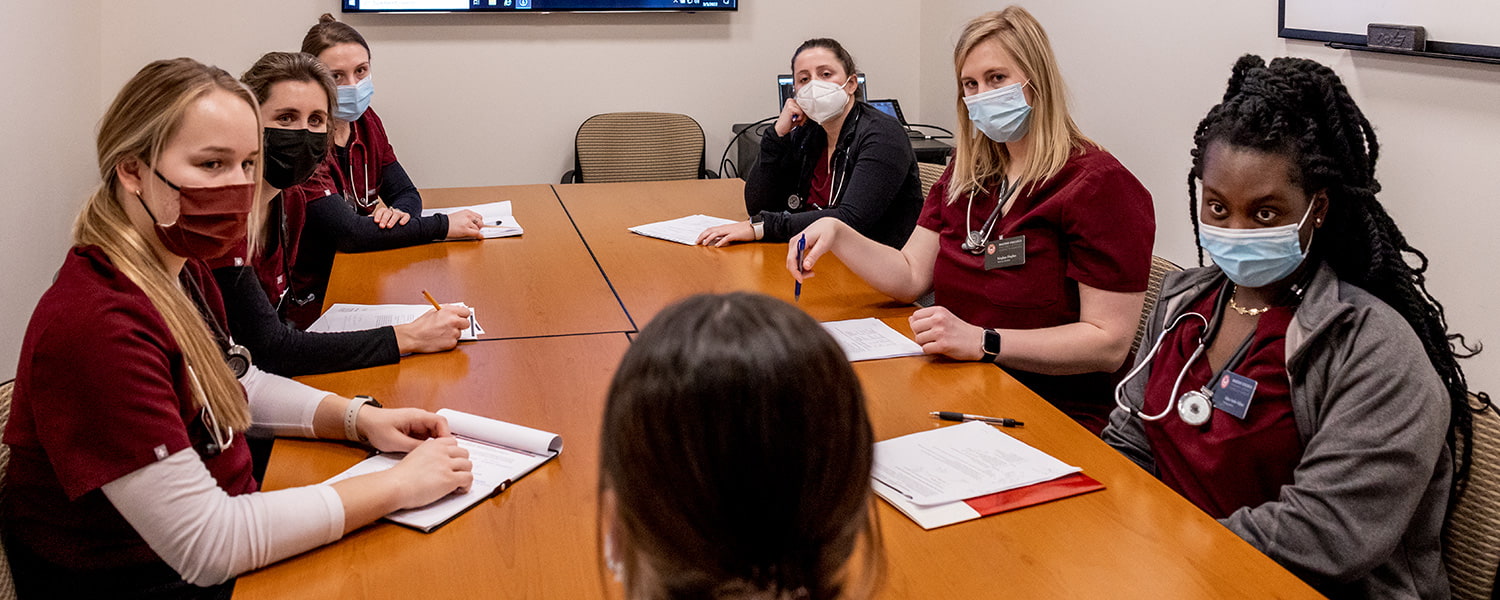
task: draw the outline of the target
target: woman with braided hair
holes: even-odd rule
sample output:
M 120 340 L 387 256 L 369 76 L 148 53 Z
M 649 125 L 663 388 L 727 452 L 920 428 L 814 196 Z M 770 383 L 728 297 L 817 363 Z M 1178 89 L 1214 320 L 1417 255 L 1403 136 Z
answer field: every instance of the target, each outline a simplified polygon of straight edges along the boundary
M 1188 203 L 1201 254 L 1207 253 L 1213 265 L 1168 276 L 1146 333 L 1154 343 L 1116 390 L 1117 406 L 1104 439 L 1269 556 L 1331 597 L 1436 598 L 1450 595 L 1439 546 L 1446 510 L 1467 472 L 1467 449 L 1456 446 L 1471 433 L 1464 377 L 1446 325 L 1442 305 L 1425 290 L 1426 258 L 1408 243 L 1378 200 L 1374 168 L 1379 149 L 1374 131 L 1334 71 L 1309 59 L 1243 57 L 1235 64 L 1223 102 L 1211 109 L 1196 130 Z

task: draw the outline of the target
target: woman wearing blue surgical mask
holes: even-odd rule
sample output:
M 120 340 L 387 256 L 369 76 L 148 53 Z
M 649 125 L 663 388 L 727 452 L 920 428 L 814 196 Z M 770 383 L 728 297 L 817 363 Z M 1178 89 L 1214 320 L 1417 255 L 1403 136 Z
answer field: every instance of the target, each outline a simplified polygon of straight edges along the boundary
M 297 326 L 306 327 L 319 315 L 335 251 L 356 252 L 408 246 L 447 239 L 480 239 L 483 224 L 477 212 L 462 211 L 449 215 L 421 216 L 422 198 L 398 160 L 381 121 L 369 105 L 374 93 L 369 46 L 360 33 L 325 13 L 304 37 L 301 50 L 327 65 L 337 87 L 329 140 L 332 149 L 310 179 L 285 191 L 288 202 L 302 201 L 305 205 L 306 225 L 300 232 L 300 242 L 290 279 L 290 289 L 282 314 Z
M 805 229 L 806 255 L 799 265 L 797 239 L 789 246 L 787 267 L 799 281 L 809 278 L 819 257 L 831 252 L 872 286 L 899 300 L 911 301 L 933 291 L 936 305 L 916 311 L 909 321 L 916 339 L 927 353 L 1000 364 L 1030 388 L 1097 434 L 1104 427 L 1110 408 L 1111 373 L 1123 364 L 1134 337 L 1148 280 L 1155 223 L 1149 192 L 1114 157 L 1081 134 L 1069 115 L 1062 82 L 1045 32 L 1027 11 L 1015 6 L 975 18 L 966 27 L 954 52 L 959 128 L 956 153 L 949 167 L 929 193 L 916 229 L 900 249 L 884 247 L 835 220 L 823 219 Z
M 1456 362 L 1464 340 L 1447 332 L 1442 307 L 1424 286 L 1427 259 L 1409 244 L 1375 196 L 1380 189 L 1373 170 L 1379 150 L 1374 130 L 1333 70 L 1308 59 L 1243 57 L 1236 63 L 1223 102 L 1212 108 L 1197 128 L 1189 181 L 1190 213 L 1210 266 L 1169 275 L 1148 325 L 1146 347 L 1120 388 L 1105 440 L 1257 548 L 1332 598 L 1448 598 L 1449 591 L 1440 544 L 1445 514 L 1466 476 L 1471 423 L 1464 373 Z
M 697 240 L 701 244 L 725 247 L 728 243 L 760 240 L 784 242 L 821 217 L 834 217 L 867 237 L 896 248 L 911 234 L 921 208 L 921 186 L 914 153 L 904 127 L 894 118 L 855 97 L 858 87 L 854 58 L 835 40 L 821 38 L 805 41 L 792 56 L 795 97 L 787 100 L 774 126 L 764 131 L 759 159 L 745 184 L 745 201 L 750 220 L 706 229 Z
M 444 351 L 455 347 L 462 330 L 469 326 L 467 309 L 456 305 L 428 312 L 411 323 L 362 331 L 312 334 L 288 326 L 279 319 L 275 307 L 288 296 L 287 275 L 296 256 L 305 219 L 305 199 L 297 195 L 301 190 L 285 191 L 309 179 L 328 154 L 327 141 L 336 90 L 328 70 L 317 59 L 304 53 L 272 52 L 261 57 L 241 78 L 260 104 L 264 133 L 262 159 L 263 181 L 258 200 L 269 208 L 261 248 L 247 263 L 243 252 L 209 263 L 224 296 L 231 335 L 251 352 L 257 366 L 271 373 L 290 376 L 355 369 L 396 362 L 404 353 Z

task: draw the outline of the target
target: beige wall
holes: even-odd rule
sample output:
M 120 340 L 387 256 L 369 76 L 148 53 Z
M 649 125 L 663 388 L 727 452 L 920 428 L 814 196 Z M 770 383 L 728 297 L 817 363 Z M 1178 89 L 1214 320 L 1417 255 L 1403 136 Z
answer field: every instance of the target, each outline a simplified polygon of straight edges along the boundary
M 552 182 L 571 165 L 571 136 L 588 115 L 615 110 L 661 110 L 688 113 L 706 128 L 710 163 L 722 152 L 730 124 L 772 115 L 776 106 L 771 82 L 798 41 L 819 34 L 844 40 L 870 76 L 872 95 L 901 98 L 909 117 L 928 123 L 954 123 L 951 47 L 966 19 L 1004 4 L 959 0 L 914 3 L 891 0 L 749 0 L 734 14 L 393 16 L 357 15 L 349 18 L 374 45 L 377 91 L 374 104 L 385 118 L 402 159 L 419 185 L 428 187 Z M 1142 179 L 1158 200 L 1158 253 L 1186 265 L 1194 261 L 1183 186 L 1192 127 L 1221 93 L 1231 63 L 1242 52 L 1305 55 L 1334 65 L 1344 76 L 1381 135 L 1383 198 L 1412 241 L 1433 259 L 1431 290 L 1447 304 L 1452 325 L 1476 338 L 1500 340 L 1500 317 L 1494 316 L 1500 285 L 1487 267 L 1499 257 L 1500 192 L 1488 177 L 1500 146 L 1500 68 L 1438 61 L 1357 55 L 1275 38 L 1276 4 L 1157 0 L 1129 3 L 1052 0 L 1028 5 L 1049 29 L 1073 94 L 1075 114 L 1087 133 L 1107 146 Z M 91 130 L 108 99 L 137 68 L 152 59 L 186 54 L 239 73 L 264 51 L 296 48 L 308 25 L 336 2 L 291 0 L 230 3 L 195 0 L 135 0 L 127 2 L 21 0 L 0 5 L 1 105 L 8 117 L 0 157 L 8 215 L 0 246 L 5 252 L 0 298 L 9 309 L 0 321 L 0 379 L 9 378 L 29 310 L 57 267 L 75 208 L 92 181 Z M 1467 365 L 1475 386 L 1500 390 L 1499 346 Z
M 66 251 L 72 218 L 97 177 L 93 165 L 93 127 L 98 117 L 99 45 L 99 0 L 57 2 L 7 1 L 0 4 L 0 74 L 0 152 L 0 215 L 0 292 L 0 382 L 14 375 L 22 335 L 38 297 L 49 284 Z
M 579 122 L 596 113 L 632 110 L 680 112 L 694 117 L 705 130 L 710 163 L 716 163 L 728 140 L 732 123 L 756 120 L 776 114 L 775 74 L 788 71 L 789 55 L 804 38 L 831 35 L 846 45 L 869 75 L 872 94 L 917 99 L 918 40 L 914 29 L 919 10 L 917 3 L 884 2 L 878 11 L 862 0 L 754 0 L 736 13 L 669 14 L 337 15 L 359 29 L 372 46 L 376 93 L 372 104 L 385 121 L 402 163 L 420 187 L 556 182 L 572 164 L 572 139 Z M 266 50 L 297 50 L 304 33 L 322 12 L 338 9 L 338 2 L 287 0 L 227 3 L 196 0 L 105 2 L 105 21 L 112 24 L 104 33 L 103 88 L 110 94 L 142 63 L 165 56 L 187 55 L 216 63 L 238 75 Z
M 1376 129 L 1382 149 L 1377 174 L 1384 187 L 1380 197 L 1411 243 L 1431 259 L 1429 290 L 1446 305 L 1451 328 L 1495 346 L 1464 365 L 1473 389 L 1500 390 L 1500 279 L 1493 274 L 1500 255 L 1500 189 L 1493 176 L 1500 153 L 1500 66 L 1335 51 L 1314 43 L 1285 41 L 1276 37 L 1277 10 L 1275 2 L 1203 2 L 1184 0 L 1114 3 L 1075 0 L 1024 3 L 1047 29 L 1071 92 L 1074 116 L 1086 133 L 1109 148 L 1154 194 L 1158 217 L 1157 253 L 1183 265 L 1196 264 L 1195 246 L 1186 207 L 1186 178 L 1192 134 L 1197 122 L 1222 95 L 1232 62 L 1243 53 L 1305 56 L 1335 67 Z M 923 3 L 921 19 L 922 57 L 922 120 L 940 125 L 956 122 L 951 50 L 964 23 L 975 15 L 1003 7 L 1004 3 L 952 0 Z

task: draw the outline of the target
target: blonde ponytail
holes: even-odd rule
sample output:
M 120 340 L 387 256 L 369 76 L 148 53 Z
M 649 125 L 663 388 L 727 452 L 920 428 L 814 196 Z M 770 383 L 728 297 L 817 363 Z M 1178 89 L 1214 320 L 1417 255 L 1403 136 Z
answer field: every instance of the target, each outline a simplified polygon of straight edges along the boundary
M 223 70 L 185 58 L 152 62 L 135 75 L 119 93 L 101 122 L 97 143 L 101 183 L 82 208 L 72 231 L 75 245 L 97 245 L 120 272 L 141 289 L 159 313 L 202 386 L 193 390 L 196 407 L 209 406 L 221 426 L 244 431 L 252 422 L 242 387 L 226 364 L 220 346 L 194 300 L 162 262 L 145 236 L 132 225 L 121 201 L 135 201 L 121 198 L 116 166 L 131 159 L 154 165 L 166 141 L 175 133 L 189 107 L 201 97 L 218 88 L 244 99 L 258 117 L 260 110 L 253 95 Z M 255 202 L 251 223 L 263 222 L 264 203 Z M 251 239 L 249 243 L 252 253 L 259 240 Z M 259 228 L 250 227 L 252 238 Z M 261 180 L 258 168 L 254 180 Z

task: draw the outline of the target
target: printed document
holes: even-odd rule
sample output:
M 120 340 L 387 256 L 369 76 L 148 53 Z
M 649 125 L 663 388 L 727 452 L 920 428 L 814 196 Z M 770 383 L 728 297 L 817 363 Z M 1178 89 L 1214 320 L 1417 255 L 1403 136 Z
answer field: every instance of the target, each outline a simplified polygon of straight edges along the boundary
M 1078 467 L 1068 465 L 982 422 L 973 421 L 882 441 L 876 444 L 873 478 L 895 490 L 914 504 L 926 506 L 958 501 L 1038 483 L 1081 471 Z
M 686 217 L 628 228 L 632 232 L 641 235 L 675 242 L 687 245 L 696 245 L 697 238 L 706 229 L 716 226 L 735 223 L 737 221 L 697 214 Z
M 858 319 L 827 322 L 822 323 L 823 328 L 831 335 L 844 351 L 851 362 L 910 356 L 921 356 L 923 352 L 920 346 L 880 320 L 875 318 Z
M 524 233 L 523 229 L 512 214 L 511 201 L 501 201 L 477 205 L 446 208 L 423 209 L 422 217 L 428 217 L 438 214 L 450 214 L 463 210 L 469 210 L 478 213 L 483 221 L 482 235 L 485 239 L 518 236 Z
M 409 323 L 432 309 L 431 305 L 424 304 L 418 305 L 391 304 L 379 305 L 366 305 L 338 303 L 332 306 L 311 325 L 306 330 L 310 332 L 334 332 L 359 331 Z M 461 303 L 457 304 L 470 310 L 470 327 L 463 330 L 460 335 L 460 340 L 478 340 L 477 336 L 485 333 L 478 323 L 473 308 Z
M 510 423 L 444 408 L 436 412 L 445 417 L 459 445 L 469 451 L 469 458 L 473 465 L 474 482 L 465 493 L 453 493 L 423 507 L 401 510 L 387 515 L 385 519 L 426 532 L 430 532 L 479 502 L 508 487 L 523 476 L 561 452 L 563 443 L 559 435 Z M 404 455 L 392 453 L 372 456 L 325 482 L 330 483 L 356 476 L 386 470 L 396 465 Z

